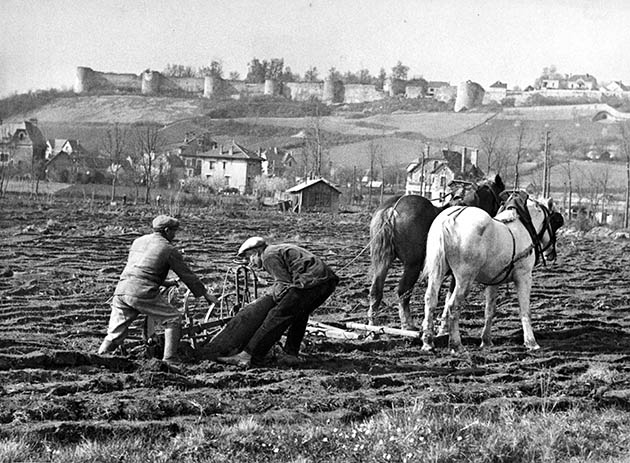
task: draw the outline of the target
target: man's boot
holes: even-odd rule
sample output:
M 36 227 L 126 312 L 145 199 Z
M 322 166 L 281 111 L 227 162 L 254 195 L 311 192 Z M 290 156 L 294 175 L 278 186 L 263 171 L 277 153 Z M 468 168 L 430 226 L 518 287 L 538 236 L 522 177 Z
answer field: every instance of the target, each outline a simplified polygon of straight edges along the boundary
M 98 351 L 98 355 L 101 355 L 114 352 L 116 350 L 117 346 L 115 345 L 110 341 L 106 339 L 102 342 L 102 343 Z
M 178 354 L 178 350 L 181 333 L 181 326 L 174 326 L 165 328 L 164 335 L 164 343 L 163 362 L 170 364 L 178 365 L 180 361 Z

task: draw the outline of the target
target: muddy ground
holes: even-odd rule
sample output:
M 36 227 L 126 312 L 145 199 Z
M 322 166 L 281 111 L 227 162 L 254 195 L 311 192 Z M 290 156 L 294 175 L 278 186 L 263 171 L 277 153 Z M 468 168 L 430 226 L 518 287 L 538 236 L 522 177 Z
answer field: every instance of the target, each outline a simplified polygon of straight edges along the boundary
M 300 368 L 270 366 L 244 371 L 202 359 L 185 364 L 183 375 L 161 370 L 159 363 L 145 359 L 133 347 L 139 345 L 140 328 L 136 325 L 128 342 L 130 357 L 101 358 L 94 354 L 104 334 L 109 314 L 108 303 L 132 240 L 146 231 L 156 210 L 103 206 L 86 208 L 75 204 L 28 204 L 3 200 L 0 212 L 0 436 L 30 434 L 60 441 L 72 441 L 87 437 L 178 431 L 182 426 L 203 420 L 230 425 L 247 415 L 279 422 L 299 422 L 314 419 L 355 421 L 418 399 L 433 403 L 495 405 L 508 401 L 520 409 L 562 409 L 573 406 L 630 408 L 630 242 L 565 233 L 559 239 L 559 263 L 535 270 L 532 300 L 533 326 L 542 351 L 532 354 L 524 351 L 513 289 L 502 288 L 495 330 L 495 347 L 483 352 L 477 347 L 482 323 L 482 295 L 476 289 L 464 311 L 462 333 L 468 354 L 453 356 L 444 347 L 431 354 L 421 352 L 419 340 L 384 334 L 353 340 L 336 340 L 307 334 Z M 332 264 L 342 278 L 339 289 L 312 318 L 326 323 L 365 322 L 369 281 L 369 253 L 361 253 L 369 239 L 367 214 L 297 215 L 272 211 L 240 211 L 230 208 L 217 213 L 200 210 L 181 212 L 184 228 L 177 239 L 196 269 L 219 293 L 239 243 L 252 234 L 268 236 L 271 241 L 293 241 L 316 252 Z M 378 315 L 377 324 L 398 327 L 394 290 L 400 270 L 397 266 L 390 274 L 386 287 L 386 306 Z M 420 309 L 424 286 L 419 284 L 411 301 L 417 313 Z M 207 308 L 200 303 L 191 307 L 202 313 Z

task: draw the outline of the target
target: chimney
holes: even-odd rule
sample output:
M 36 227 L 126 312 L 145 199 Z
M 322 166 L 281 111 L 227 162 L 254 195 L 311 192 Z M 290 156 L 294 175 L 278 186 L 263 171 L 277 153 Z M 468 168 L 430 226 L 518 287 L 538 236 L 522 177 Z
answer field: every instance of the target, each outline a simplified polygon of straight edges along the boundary
M 479 151 L 478 149 L 475 149 L 471 150 L 470 159 L 471 157 L 471 164 L 476 167 L 478 167 L 478 157 Z
M 461 158 L 461 173 L 465 173 L 465 159 L 466 161 L 467 148 L 465 147 L 463 147 Z

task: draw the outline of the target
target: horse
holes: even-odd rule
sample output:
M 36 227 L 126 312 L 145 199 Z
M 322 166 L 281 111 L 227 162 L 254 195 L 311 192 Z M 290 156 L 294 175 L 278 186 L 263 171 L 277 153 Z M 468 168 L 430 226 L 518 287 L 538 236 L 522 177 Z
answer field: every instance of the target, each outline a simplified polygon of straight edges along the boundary
M 463 350 L 459 329 L 460 307 L 475 281 L 485 285 L 485 320 L 481 340 L 481 348 L 492 346 L 491 331 L 499 285 L 508 281 L 514 281 L 517 292 L 525 346 L 530 350 L 539 349 L 531 325 L 530 295 L 532 283 L 532 270 L 537 263 L 556 260 L 556 232 L 564 223 L 562 215 L 554 209 L 551 199 L 545 203 L 532 199 L 524 191 L 511 193 L 495 218 L 479 208 L 460 206 L 450 207 L 441 212 L 432 224 L 427 237 L 427 254 L 422 276 L 428 278 L 425 296 L 425 310 L 422 328 L 423 350 L 433 350 L 433 312 L 436 307 L 441 284 L 448 271 L 452 272 L 455 280 L 455 288 L 447 299 L 445 308 L 448 318 L 449 345 L 453 351 Z
M 370 246 L 373 275 L 370 290 L 370 301 L 368 311 L 368 324 L 374 325 L 374 314 L 382 303 L 384 282 L 389 269 L 396 257 L 403 263 L 403 273 L 398 285 L 399 315 L 402 329 L 416 329 L 410 314 L 409 303 L 414 286 L 417 282 L 424 264 L 426 248 L 426 239 L 431 223 L 446 206 L 440 207 L 434 206 L 428 199 L 418 195 L 405 195 L 392 198 L 379 207 L 375 212 L 370 222 Z M 499 174 L 492 180 L 488 180 L 479 185 L 466 182 L 455 182 L 457 186 L 448 205 L 463 204 L 479 207 L 493 215 L 498 211 L 500 204 L 499 194 L 506 188 Z

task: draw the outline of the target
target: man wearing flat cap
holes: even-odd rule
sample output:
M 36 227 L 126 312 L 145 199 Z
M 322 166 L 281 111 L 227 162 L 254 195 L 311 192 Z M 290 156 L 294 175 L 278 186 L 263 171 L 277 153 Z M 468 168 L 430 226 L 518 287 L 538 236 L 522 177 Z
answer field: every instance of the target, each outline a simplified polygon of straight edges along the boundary
M 102 354 L 114 351 L 124 340 L 131 324 L 140 314 L 144 314 L 155 322 L 163 323 L 165 340 L 163 361 L 172 364 L 178 362 L 177 350 L 181 334 L 181 317 L 179 311 L 169 303 L 160 292 L 160 286 L 171 286 L 178 283 L 166 279 L 171 269 L 197 298 L 202 296 L 211 304 L 219 301 L 207 291 L 205 286 L 184 261 L 182 256 L 172 243 L 180 224 L 178 220 L 166 215 L 159 215 L 152 222 L 153 233 L 139 237 L 132 243 L 127 263 L 120 277 L 111 302 L 111 311 L 107 335 L 98 352 Z
M 283 348 L 283 362 L 295 366 L 299 361 L 299 350 L 306 331 L 309 316 L 316 309 L 333 293 L 340 279 L 323 260 L 304 248 L 293 244 L 278 244 L 268 245 L 262 237 L 255 236 L 248 239 L 242 244 L 238 252 L 239 256 L 248 259 L 251 266 L 264 269 L 270 274 L 274 281 L 270 294 L 273 299 L 273 305 L 260 325 L 253 334 L 241 351 L 231 356 L 217 357 L 218 361 L 243 367 L 261 363 L 266 355 L 286 331 L 286 342 Z

